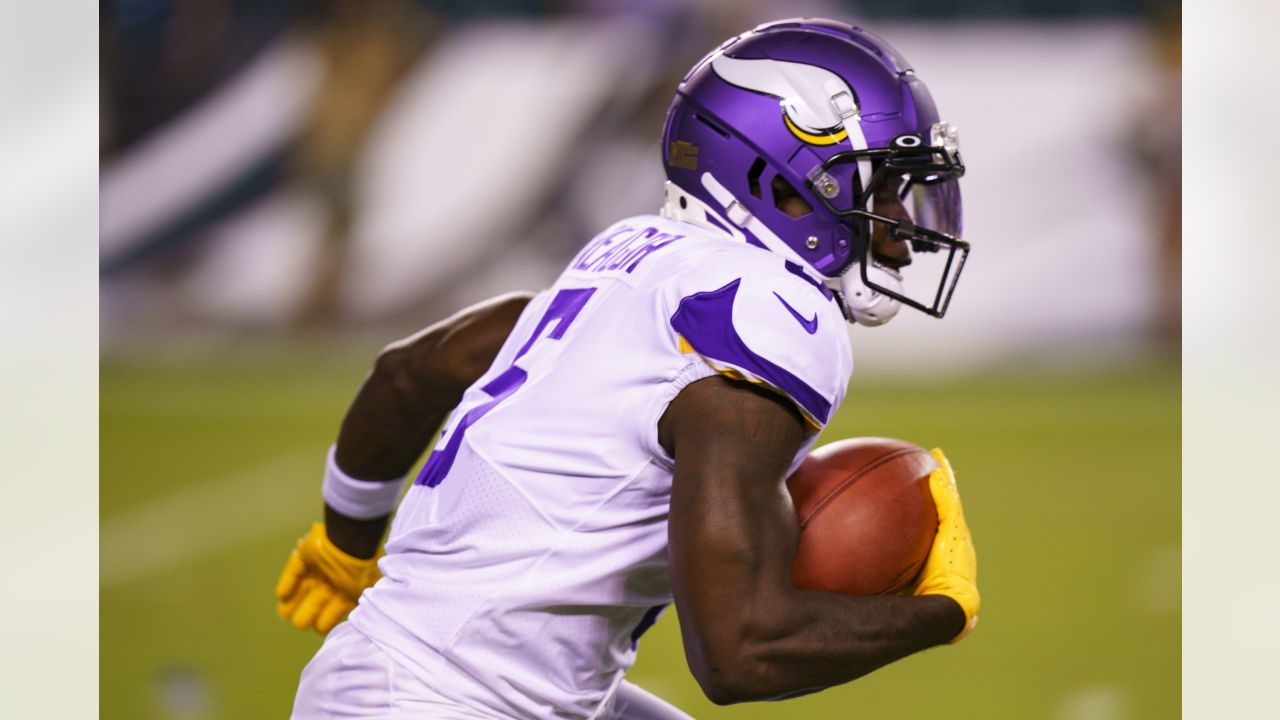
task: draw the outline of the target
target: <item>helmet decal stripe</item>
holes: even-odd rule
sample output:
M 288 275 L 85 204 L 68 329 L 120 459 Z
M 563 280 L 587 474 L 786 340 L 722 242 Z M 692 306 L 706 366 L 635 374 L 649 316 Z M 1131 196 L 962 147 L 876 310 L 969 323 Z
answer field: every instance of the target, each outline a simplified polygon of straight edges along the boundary
M 868 145 L 860 124 L 861 120 L 860 109 L 856 101 L 848 92 L 848 86 L 842 81 L 828 81 L 824 85 L 824 89 L 828 94 L 832 106 L 841 119 L 845 134 L 849 140 L 854 151 L 868 149 Z M 866 159 L 860 159 L 858 163 L 860 179 L 864 192 L 871 175 L 871 162 Z
M 784 113 L 784 122 L 794 135 L 800 139 L 810 144 L 823 146 L 836 144 L 843 141 L 850 136 L 848 132 L 845 128 L 834 134 L 827 134 L 817 135 L 808 133 L 796 126 L 789 116 Z

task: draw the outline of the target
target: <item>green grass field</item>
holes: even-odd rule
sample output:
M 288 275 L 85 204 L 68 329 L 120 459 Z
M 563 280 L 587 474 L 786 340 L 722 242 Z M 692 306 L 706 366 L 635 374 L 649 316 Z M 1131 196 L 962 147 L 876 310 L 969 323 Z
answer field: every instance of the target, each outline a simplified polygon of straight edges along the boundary
M 1176 365 L 1160 362 L 1084 372 L 1020 371 L 934 381 L 878 381 L 866 372 L 856 377 L 843 410 L 825 436 L 886 435 L 944 447 L 955 465 L 979 552 L 983 623 L 965 643 L 924 652 L 849 685 L 795 701 L 717 708 L 702 698 L 684 663 L 674 613 L 668 613 L 641 641 L 640 661 L 629 677 L 700 718 L 1072 719 L 1177 718 L 1180 705 L 1180 461 L 1180 378 Z M 296 632 L 275 617 L 272 586 L 293 541 L 319 513 L 319 484 L 325 451 L 364 369 L 360 364 L 294 353 L 264 358 L 191 363 L 104 361 L 101 373 L 101 718 L 287 718 L 298 673 L 321 641 Z

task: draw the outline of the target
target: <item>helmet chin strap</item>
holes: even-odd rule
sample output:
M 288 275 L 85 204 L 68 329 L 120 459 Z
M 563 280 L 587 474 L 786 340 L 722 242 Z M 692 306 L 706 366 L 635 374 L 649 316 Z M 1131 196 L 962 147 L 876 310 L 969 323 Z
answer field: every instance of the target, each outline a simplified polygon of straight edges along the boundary
M 727 235 L 742 242 L 747 242 L 744 230 L 749 230 L 772 251 L 806 267 L 823 277 L 761 222 L 750 215 L 731 193 L 708 172 L 702 176 L 703 185 L 726 211 L 722 214 L 671 181 L 665 183 L 666 199 L 660 211 L 661 217 L 689 223 L 702 228 Z M 853 263 L 840 278 L 827 278 L 827 284 L 836 289 L 846 315 L 852 322 L 869 327 L 885 324 L 896 315 L 902 305 L 898 301 L 867 286 L 863 281 L 858 263 Z M 881 286 L 896 290 L 901 288 L 901 275 L 872 261 L 867 276 Z
M 662 217 L 692 224 L 701 228 L 730 236 L 746 243 L 745 235 L 722 215 L 711 208 L 695 196 L 687 192 L 668 179 L 665 183 L 665 201 L 659 213 Z
M 872 289 L 863 281 L 860 261 L 850 266 L 839 280 L 839 296 L 848 316 L 858 324 L 869 327 L 873 327 L 885 324 L 895 316 L 901 308 L 901 304 L 898 300 Z M 872 261 L 866 269 L 867 278 L 881 286 L 900 293 L 902 289 L 902 277 L 897 272 Z
M 749 232 L 771 251 L 812 270 L 817 271 L 760 221 L 756 218 L 710 173 L 704 173 L 701 178 L 703 185 L 722 208 L 722 213 L 670 181 L 666 181 L 666 200 L 660 211 L 662 217 L 682 221 L 725 234 L 743 242 L 748 242 L 745 232 Z
M 899 301 L 872 288 L 863 281 L 862 263 L 867 262 L 866 273 L 868 279 L 878 285 L 899 293 L 902 291 L 902 279 L 899 273 L 867 258 L 854 262 L 839 279 L 839 296 L 848 317 L 860 325 L 871 327 L 883 325 L 896 316 L 901 308 Z M 832 108 L 838 115 L 851 147 L 855 150 L 867 150 L 868 144 L 861 128 L 860 108 L 846 86 L 841 82 L 829 81 L 823 86 L 829 95 Z M 861 190 L 864 194 L 872 177 L 872 166 L 869 158 L 860 158 L 857 162 Z
M 708 172 L 704 172 L 701 177 L 702 184 L 715 201 L 724 208 L 724 214 L 734 226 L 750 233 L 769 250 L 817 273 L 813 265 L 803 258 L 762 222 L 751 214 L 739 200 L 712 175 Z

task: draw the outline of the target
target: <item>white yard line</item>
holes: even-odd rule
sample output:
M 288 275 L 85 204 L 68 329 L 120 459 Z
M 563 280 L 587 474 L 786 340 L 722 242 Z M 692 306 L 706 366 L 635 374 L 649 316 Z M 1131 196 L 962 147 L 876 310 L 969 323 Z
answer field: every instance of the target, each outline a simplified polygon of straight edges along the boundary
M 324 452 L 301 451 L 280 455 L 253 467 L 191 486 L 186 478 L 174 477 L 175 491 L 138 507 L 102 518 L 100 533 L 100 588 L 106 589 L 164 571 L 193 560 L 294 529 L 303 534 L 309 521 L 321 519 L 322 507 L 319 489 L 324 465 Z M 288 548 L 281 547 L 281 562 Z

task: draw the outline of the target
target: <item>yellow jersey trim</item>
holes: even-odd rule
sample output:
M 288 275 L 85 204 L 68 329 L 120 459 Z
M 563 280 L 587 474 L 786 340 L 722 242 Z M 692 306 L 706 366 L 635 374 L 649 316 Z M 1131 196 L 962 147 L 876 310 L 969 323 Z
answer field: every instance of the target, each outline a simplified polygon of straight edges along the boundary
M 736 368 L 725 366 L 719 366 L 709 360 L 704 355 L 703 360 L 714 370 L 718 373 L 734 380 L 747 382 L 769 390 L 787 399 L 792 405 L 798 409 L 801 416 L 812 432 L 818 432 L 822 430 L 822 425 L 809 415 L 807 411 L 786 393 L 767 382 L 760 379 L 748 376 Z

